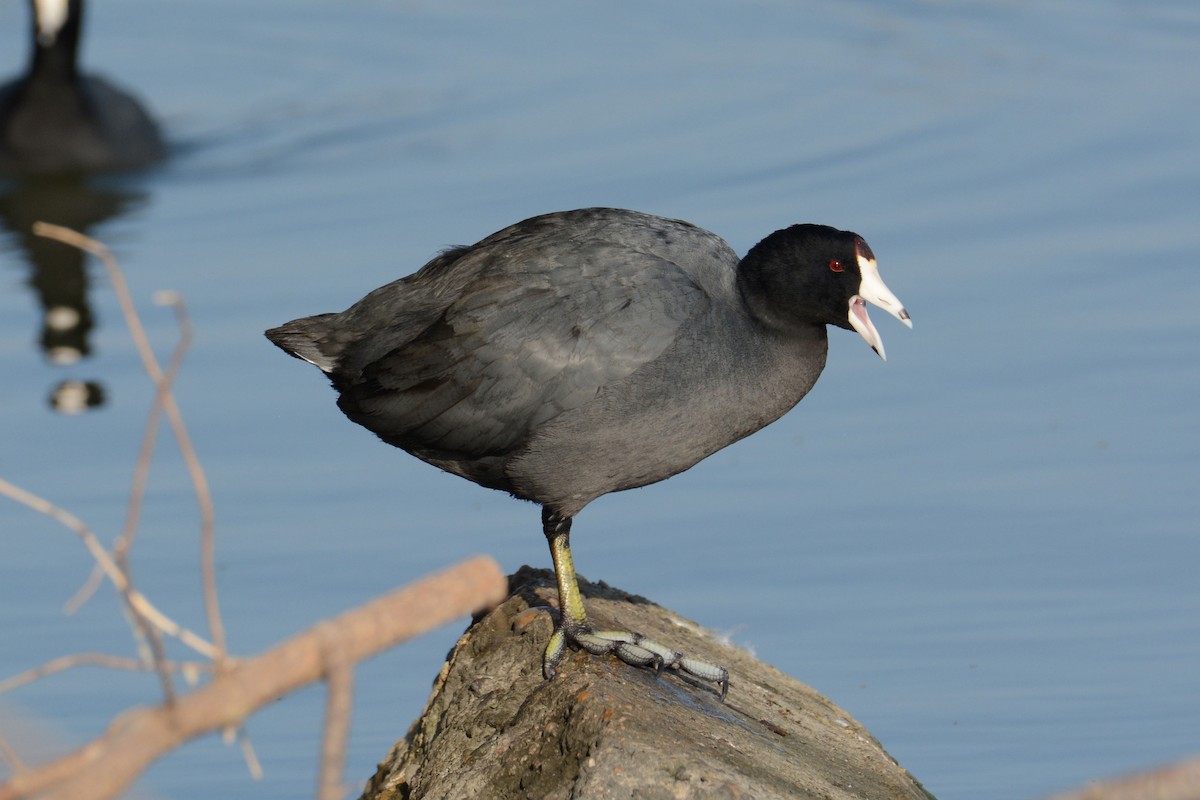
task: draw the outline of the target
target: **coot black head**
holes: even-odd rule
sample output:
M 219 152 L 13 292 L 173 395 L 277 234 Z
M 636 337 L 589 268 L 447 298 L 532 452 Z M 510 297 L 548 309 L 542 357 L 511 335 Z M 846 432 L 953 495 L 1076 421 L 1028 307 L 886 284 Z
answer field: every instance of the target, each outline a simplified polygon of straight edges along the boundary
M 0 174 L 36 174 L 122 170 L 147 166 L 165 158 L 166 150 L 158 128 L 135 98 L 101 78 L 82 74 L 77 67 L 83 8 L 83 0 L 32 0 L 32 53 L 27 74 L 0 87 Z
M 725 669 L 686 657 L 632 633 L 592 631 L 576 583 L 569 545 L 572 518 L 596 497 L 666 479 L 777 419 L 807 394 L 823 369 L 827 352 L 826 324 L 853 328 L 882 356 L 882 343 L 865 310 L 869 301 L 910 325 L 907 312 L 879 277 L 873 254 L 861 236 L 822 226 L 798 225 L 769 235 L 742 260 L 716 235 L 681 221 L 618 209 L 583 209 L 527 219 L 467 247 L 450 249 L 414 274 L 375 290 L 345 311 L 297 319 L 265 333 L 284 351 L 315 364 L 333 380 L 343 412 L 387 442 L 447 471 L 539 504 L 557 575 L 561 617 L 543 657 L 544 674 L 553 676 L 568 641 L 594 653 L 612 652 L 631 664 L 670 666 L 729 687 Z
M 756 317 L 769 326 L 787 331 L 806 326 L 830 324 L 857 331 L 880 356 L 887 359 L 882 342 L 867 313 L 865 301 L 888 311 L 911 328 L 911 320 L 902 305 L 881 280 L 873 252 L 861 236 L 824 225 L 797 224 L 768 235 L 747 253 L 739 268 L 739 284 L 744 298 Z

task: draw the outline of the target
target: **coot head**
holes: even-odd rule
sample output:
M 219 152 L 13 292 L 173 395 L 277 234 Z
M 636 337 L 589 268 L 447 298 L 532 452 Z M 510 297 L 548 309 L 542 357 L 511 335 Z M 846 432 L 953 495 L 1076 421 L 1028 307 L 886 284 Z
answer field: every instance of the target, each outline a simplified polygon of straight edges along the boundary
M 743 298 L 755 316 L 769 327 L 788 332 L 829 324 L 858 332 L 880 357 L 887 359 L 882 341 L 868 315 L 866 302 L 878 306 L 911 328 L 911 319 L 901 303 L 880 278 L 874 255 L 864 239 L 856 233 L 822 225 L 797 224 L 773 233 L 754 246 L 743 259 L 739 269 L 739 283 Z

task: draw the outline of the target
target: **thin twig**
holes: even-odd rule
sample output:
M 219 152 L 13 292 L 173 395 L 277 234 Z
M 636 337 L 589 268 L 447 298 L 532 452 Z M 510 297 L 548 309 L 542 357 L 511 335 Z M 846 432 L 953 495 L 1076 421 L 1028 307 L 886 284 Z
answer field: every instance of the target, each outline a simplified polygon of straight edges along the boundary
M 144 596 L 130 585 L 127 578 L 112 560 L 108 553 L 87 526 L 75 516 L 46 500 L 0 478 L 0 493 L 32 509 L 50 517 L 80 537 L 104 573 L 126 600 L 127 604 L 165 634 L 176 638 L 205 657 L 215 659 L 217 652 L 215 646 L 196 634 L 176 623 L 160 611 Z
M 166 667 L 167 657 L 162 634 L 142 616 L 129 610 L 132 617 L 131 622 L 139 641 L 145 646 L 140 648 L 145 663 L 156 672 L 164 695 L 164 702 L 169 705 L 175 702 L 176 693 L 170 670 Z M 127 567 L 123 564 L 122 569 L 127 576 L 132 576 Z
M 158 292 L 155 299 L 160 305 L 169 304 L 174 307 L 181 331 L 180 339 L 169 362 L 163 381 L 158 387 L 146 421 L 142 444 L 137 459 L 125 524 L 113 547 L 113 558 L 127 576 L 133 576 L 129 555 L 137 532 L 157 434 L 166 396 L 178 375 L 184 356 L 191 344 L 193 331 L 181 296 L 174 292 Z M 161 634 L 135 615 L 133 623 L 150 652 L 150 663 L 157 665 L 166 663 L 166 652 Z M 174 703 L 176 694 L 170 671 L 165 668 L 157 671 L 166 702 Z
M 0 736 L 0 759 L 7 763 L 12 773 L 17 774 L 28 772 L 29 769 L 4 737 Z
M 70 669 L 86 666 L 96 666 L 119 670 L 145 672 L 154 667 L 140 659 L 114 656 L 102 653 L 79 653 L 57 658 L 6 679 L 0 682 L 0 694 Z M 211 665 L 205 662 L 176 662 L 168 661 L 163 664 L 169 671 L 186 673 L 211 670 Z
M 208 482 L 166 377 L 158 362 L 139 318 L 124 276 L 110 250 L 98 241 L 65 227 L 38 222 L 33 225 L 33 233 L 72 245 L 95 255 L 105 266 L 128 328 L 145 370 L 155 385 L 193 484 L 201 515 L 201 567 L 205 607 L 215 653 L 214 660 L 219 671 L 226 656 L 226 639 L 216 591 L 215 570 L 215 514 Z
M 244 727 L 239 727 L 237 731 L 237 739 L 250 775 L 255 780 L 261 780 L 263 776 L 263 770 L 248 733 Z
M 165 403 L 165 393 L 170 391 L 181 369 L 183 361 L 194 339 L 194 329 L 189 318 L 183 297 L 178 292 L 160 291 L 155 294 L 155 304 L 173 307 L 181 335 L 166 368 L 162 385 L 156 393 L 147 418 L 135 468 L 125 524 L 120 535 L 114 544 L 113 551 L 118 563 L 122 563 L 131 548 L 137 532 L 158 429 Z
M 113 547 L 114 560 L 129 572 L 128 554 L 136 537 L 144 502 L 145 493 L 163 411 L 163 391 L 157 391 L 148 413 L 136 462 L 124 526 Z M 183 361 L 194 339 L 194 330 L 182 295 L 173 291 L 160 291 L 155 294 L 155 302 L 159 305 L 171 306 L 175 312 L 180 331 L 180 337 L 169 361 L 164 377 L 166 388 L 172 387 L 181 369 Z M 66 604 L 67 613 L 74 613 L 85 604 L 99 586 L 102 575 L 97 566 L 81 588 Z
M 110 251 L 102 244 L 70 229 L 39 222 L 34 224 L 33 232 L 80 248 L 99 257 L 107 270 L 128 328 L 142 358 L 144 367 L 151 376 L 159 390 L 159 395 L 169 392 L 142 326 L 120 268 Z M 132 572 L 123 557 L 115 562 L 126 582 L 120 590 L 132 615 L 131 622 L 136 637 L 145 645 L 150 662 L 154 665 L 164 692 L 165 701 L 169 704 L 174 702 L 175 692 L 170 672 L 161 666 L 167 656 L 161 637 L 151 624 L 144 619 L 132 599 Z M 216 651 L 223 656 L 223 651 L 218 642 Z
M 72 597 L 65 602 L 63 608 L 65 614 L 72 615 L 85 605 L 102 583 L 104 578 L 104 571 L 96 564 L 85 581 Z

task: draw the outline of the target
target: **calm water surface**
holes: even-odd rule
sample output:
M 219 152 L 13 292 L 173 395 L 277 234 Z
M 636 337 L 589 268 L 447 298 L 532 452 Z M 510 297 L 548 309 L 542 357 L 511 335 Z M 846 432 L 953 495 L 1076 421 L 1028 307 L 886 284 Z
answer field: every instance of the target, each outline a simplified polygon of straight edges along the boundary
M 579 571 L 646 595 L 717 630 L 842 704 L 942 800 L 1035 797 L 1094 778 L 1200 752 L 1200 544 L 1197 539 L 1200 253 L 1200 6 L 1187 2 L 713 4 L 702 2 L 575 8 L 542 1 L 500 10 L 488 3 L 327 2 L 188 3 L 111 0 L 91 7 L 85 61 L 139 93 L 163 120 L 176 152 L 162 170 L 57 191 L 5 184 L 0 194 L 0 476 L 62 504 L 107 537 L 118 531 L 150 390 L 99 266 L 57 263 L 58 279 L 95 317 L 82 361 L 54 365 L 41 348 L 42 312 L 25 227 L 32 216 L 68 213 L 116 250 L 162 354 L 176 339 L 172 315 L 149 304 L 154 289 L 184 292 L 198 331 L 177 393 L 216 493 L 222 602 L 234 650 L 251 654 L 305 626 L 474 552 L 490 552 L 507 568 L 548 563 L 535 508 L 435 471 L 344 421 L 317 372 L 275 351 L 260 331 L 292 317 L 343 308 L 371 288 L 414 270 L 442 246 L 470 242 L 533 213 L 591 205 L 623 206 L 685 218 L 723 234 L 739 251 L 796 220 L 828 223 L 863 233 L 916 322 L 911 332 L 879 316 L 890 360 L 883 364 L 852 335 L 834 331 L 829 367 L 814 393 L 787 418 L 664 484 L 598 500 L 576 522 Z M 0 501 L 0 676 L 75 650 L 129 653 L 128 638 L 109 591 L 72 617 L 60 609 L 91 568 L 83 548 L 46 519 Z M 140 786 L 151 797 L 289 798 L 310 793 L 323 696 L 310 689 L 255 716 L 248 726 L 267 773 L 257 784 L 215 737 L 190 745 L 157 765 Z M 203 629 L 195 565 L 197 514 L 180 458 L 161 446 L 134 567 L 143 590 L 183 623 Z M 349 775 L 358 785 L 417 714 L 458 624 L 370 662 L 360 669 Z M 1 708 L 38 723 L 7 724 L 7 738 L 62 747 L 95 736 L 117 710 L 155 698 L 154 678 L 81 670 L 8 695 Z M 97 382 L 104 405 L 74 418 L 52 413 L 45 399 L 67 377 Z M 23 64 L 24 2 L 0 0 L 0 75 Z

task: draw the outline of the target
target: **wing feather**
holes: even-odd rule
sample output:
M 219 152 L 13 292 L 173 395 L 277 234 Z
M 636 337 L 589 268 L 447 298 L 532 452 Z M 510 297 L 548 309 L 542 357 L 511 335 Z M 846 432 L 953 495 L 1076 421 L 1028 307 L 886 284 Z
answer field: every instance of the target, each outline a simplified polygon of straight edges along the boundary
M 580 248 L 585 255 L 568 263 L 536 258 L 517 266 L 499 264 L 485 252 L 466 255 L 487 260 L 438 319 L 416 337 L 362 367 L 360 377 L 342 391 L 342 409 L 388 439 L 408 449 L 433 449 L 473 458 L 501 454 L 521 445 L 541 424 L 593 400 L 606 385 L 621 381 L 664 352 L 706 295 L 678 266 L 657 256 L 638 254 L 637 268 L 613 271 L 610 265 L 630 263 L 629 253 L 610 245 Z

